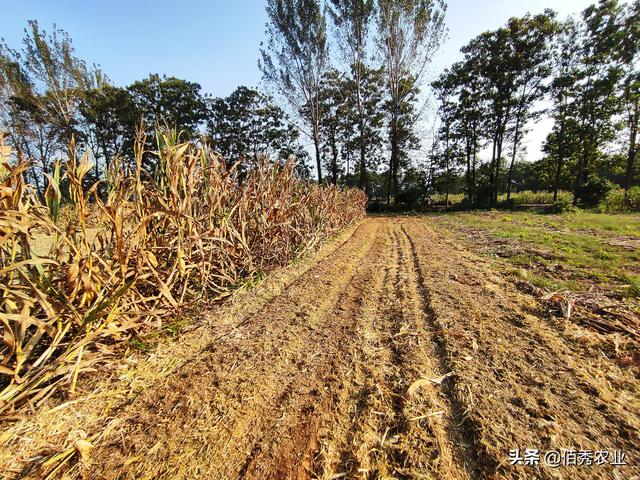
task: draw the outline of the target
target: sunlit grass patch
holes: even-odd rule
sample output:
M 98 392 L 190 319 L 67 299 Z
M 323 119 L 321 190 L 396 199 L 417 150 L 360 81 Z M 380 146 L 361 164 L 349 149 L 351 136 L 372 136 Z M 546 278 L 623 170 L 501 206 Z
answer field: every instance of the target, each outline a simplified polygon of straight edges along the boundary
M 454 213 L 437 216 L 439 220 L 452 226 L 464 229 L 477 229 L 496 241 L 507 242 L 500 255 L 514 266 L 527 268 L 530 272 L 529 281 L 539 287 L 549 289 L 567 288 L 572 290 L 583 291 L 598 285 L 613 289 L 621 296 L 638 296 L 637 274 L 640 263 L 640 216 L 629 214 L 609 214 L 585 212 L 557 214 L 544 214 L 525 212 L 504 212 L 493 211 Z

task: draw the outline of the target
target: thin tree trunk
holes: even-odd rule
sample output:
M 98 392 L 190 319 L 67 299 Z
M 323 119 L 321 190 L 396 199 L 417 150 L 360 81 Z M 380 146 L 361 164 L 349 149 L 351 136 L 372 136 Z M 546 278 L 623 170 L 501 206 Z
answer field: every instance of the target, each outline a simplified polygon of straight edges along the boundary
M 553 203 L 555 204 L 557 200 L 561 172 L 564 161 L 565 140 L 564 136 L 565 128 L 565 124 L 566 122 L 563 114 L 560 127 L 559 140 L 559 146 L 557 154 L 557 159 L 553 190 Z
M 394 204 L 395 204 L 397 200 L 396 195 L 397 186 L 395 183 L 395 172 L 397 161 L 397 120 L 394 118 L 392 118 L 391 123 L 391 151 L 389 167 L 387 186 L 387 207 L 391 204 L 392 187 L 393 188 Z
M 364 113 L 362 105 L 362 98 L 361 85 L 362 80 L 361 71 L 362 65 L 358 62 L 355 67 L 356 79 L 356 83 L 357 107 L 359 118 L 360 150 L 360 163 L 359 167 L 360 171 L 359 185 L 360 189 L 368 193 L 368 180 L 365 160 L 366 152 L 365 125 Z
M 492 157 L 490 167 L 490 184 L 491 188 L 490 203 L 490 207 L 494 208 L 493 187 L 495 180 L 495 168 L 496 160 L 497 142 L 498 132 L 496 131 L 493 138 L 492 153 Z
M 637 144 L 637 138 L 639 115 L 639 104 L 637 99 L 634 106 L 634 111 L 632 115 L 630 115 L 630 126 L 629 145 L 627 159 L 626 171 L 624 187 L 624 206 L 629 207 L 629 190 L 631 187 L 633 176 Z
M 503 141 L 504 137 L 504 133 L 500 131 L 500 135 L 498 140 L 496 156 L 495 169 L 494 183 L 493 188 L 493 204 L 497 205 L 498 201 L 499 187 L 499 181 L 501 162 Z
M 364 123 L 361 119 L 360 126 L 360 174 L 359 185 L 360 189 L 366 192 L 367 190 L 368 182 L 365 159 L 366 153 L 366 148 L 364 134 Z
M 471 198 L 472 194 L 471 189 L 472 191 L 471 166 L 471 149 L 470 140 L 468 137 L 466 140 L 465 152 L 466 162 L 466 173 L 465 175 L 466 179 L 467 193 L 467 197 L 470 204 L 472 200 Z
M 445 169 L 446 173 L 445 194 L 445 210 L 446 208 L 448 211 L 449 203 L 450 177 L 450 146 L 449 148 L 450 123 L 449 125 L 450 120 L 447 120 L 445 132 L 446 137 L 445 140 Z
M 508 173 L 507 192 L 507 203 L 511 197 L 511 191 L 512 175 L 516 156 L 517 152 L 517 148 L 519 140 L 520 118 L 518 117 L 516 121 L 516 126 L 515 128 L 513 146 L 511 160 Z
M 337 186 L 338 168 L 338 152 L 336 143 L 335 134 L 334 135 L 331 142 L 332 156 L 332 161 L 331 165 L 332 169 L 332 183 Z
M 472 135 L 472 159 L 473 157 L 472 166 L 472 197 L 471 202 L 477 206 L 478 206 L 477 189 L 477 177 L 476 173 L 477 157 L 477 126 L 475 120 L 473 124 Z
M 587 166 L 587 151 L 586 142 L 583 138 L 583 149 L 578 165 L 578 170 L 575 179 L 574 187 L 574 191 L 573 206 L 576 206 L 578 202 L 578 194 L 583 182 L 583 176 Z
M 347 148 L 345 152 L 346 154 L 346 177 L 348 183 L 348 178 L 350 174 L 350 150 Z
M 317 173 L 318 179 L 318 183 L 321 184 L 322 182 L 321 159 L 319 140 L 317 131 L 318 130 L 314 131 L 314 139 L 313 137 L 314 142 L 316 161 Z

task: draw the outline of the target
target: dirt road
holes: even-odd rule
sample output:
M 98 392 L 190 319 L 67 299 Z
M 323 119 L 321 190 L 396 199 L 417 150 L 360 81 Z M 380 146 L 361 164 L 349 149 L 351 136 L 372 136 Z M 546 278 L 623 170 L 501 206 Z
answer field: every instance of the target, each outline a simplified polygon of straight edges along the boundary
M 212 312 L 211 328 L 204 326 L 178 340 L 186 345 L 173 351 L 173 361 L 147 365 L 157 376 L 137 376 L 139 385 L 110 403 L 90 426 L 83 417 L 92 402 L 56 411 L 57 419 L 66 414 L 68 429 L 82 427 L 94 445 L 84 459 L 60 468 L 59 475 L 101 479 L 152 478 L 181 479 L 434 478 L 636 478 L 640 473 L 640 402 L 638 372 L 621 367 L 602 353 L 592 340 L 582 340 L 563 324 L 542 317 L 536 300 L 518 291 L 493 268 L 488 259 L 480 258 L 423 219 L 404 217 L 373 217 L 364 221 L 283 278 L 269 279 L 248 298 L 220 313 Z M 533 465 L 510 465 L 509 449 L 539 449 L 539 463 L 531 451 L 527 457 Z M 615 466 L 588 451 L 626 451 L 625 466 Z M 553 467 L 545 464 L 545 452 L 558 450 L 564 454 L 560 463 L 582 464 Z M 100 389 L 119 388 L 125 377 L 112 376 Z M 38 467 L 27 472 L 37 477 Z

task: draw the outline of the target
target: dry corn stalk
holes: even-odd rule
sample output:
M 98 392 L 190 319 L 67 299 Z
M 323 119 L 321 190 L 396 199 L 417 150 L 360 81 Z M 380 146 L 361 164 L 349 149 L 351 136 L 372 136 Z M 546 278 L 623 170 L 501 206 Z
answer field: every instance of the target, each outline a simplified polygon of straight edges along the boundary
M 253 275 L 283 265 L 332 234 L 363 217 L 366 201 L 363 192 L 304 183 L 295 177 L 293 159 L 282 166 L 265 158 L 240 182 L 236 168 L 227 168 L 223 159 L 206 148 L 177 142 L 177 135 L 166 134 L 161 138 L 155 175 L 146 175 L 142 167 L 144 138 L 140 138 L 135 150 L 135 167 L 129 175 L 116 159 L 107 175 L 105 200 L 98 195 L 98 184 L 85 191 L 82 180 L 91 167 L 88 153 L 78 158 L 73 143 L 63 174 L 58 167 L 50 177 L 44 206 L 23 177 L 29 163 L 21 158 L 12 166 L 10 153 L 0 140 L 0 350 L 0 415 L 13 411 L 27 400 L 34 406 L 61 387 L 74 389 L 78 374 L 100 359 L 100 354 L 137 331 L 161 324 L 162 320 L 183 314 L 202 300 L 222 298 Z M 60 212 L 62 181 L 68 185 L 73 220 L 63 229 L 55 223 Z M 48 235 L 52 247 L 44 257 L 34 252 L 35 233 Z M 89 225 L 89 211 L 95 217 Z

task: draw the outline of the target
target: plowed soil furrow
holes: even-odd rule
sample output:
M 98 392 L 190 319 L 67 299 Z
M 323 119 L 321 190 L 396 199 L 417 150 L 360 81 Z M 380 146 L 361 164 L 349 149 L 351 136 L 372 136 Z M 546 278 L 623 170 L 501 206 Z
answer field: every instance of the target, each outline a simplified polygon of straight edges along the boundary
M 384 238 L 384 252 L 377 262 L 377 274 L 372 280 L 362 299 L 362 308 L 352 334 L 354 338 L 350 342 L 348 352 L 336 366 L 337 374 L 340 381 L 334 389 L 332 414 L 323 417 L 318 429 L 319 439 L 318 450 L 313 460 L 313 473 L 316 478 L 342 478 L 339 476 L 366 476 L 368 462 L 370 454 L 375 454 L 381 439 L 375 426 L 380 416 L 389 414 L 381 411 L 387 404 L 378 400 L 385 395 L 382 389 L 383 381 L 383 368 L 388 362 L 388 350 L 381 348 L 380 330 L 376 320 L 379 310 L 379 302 L 384 286 L 389 279 L 393 264 L 392 259 L 394 253 L 389 225 L 383 230 Z
M 357 265 L 348 283 L 343 289 L 333 310 L 326 315 L 318 326 L 310 347 L 316 346 L 315 351 L 310 356 L 308 363 L 292 372 L 291 382 L 294 392 L 290 395 L 291 401 L 286 405 L 281 405 L 282 410 L 286 412 L 271 429 L 266 429 L 261 443 L 260 452 L 252 461 L 244 473 L 248 478 L 283 479 L 307 478 L 314 473 L 312 465 L 318 442 L 317 436 L 318 420 L 324 416 L 330 414 L 334 387 L 339 381 L 335 368 L 339 360 L 347 354 L 347 348 L 352 341 L 353 330 L 361 315 L 363 300 L 368 287 L 378 273 L 377 266 L 384 254 L 384 245 L 379 234 L 373 246 Z M 274 431 L 278 432 L 277 437 L 273 436 Z
M 326 418 L 320 458 L 324 465 L 324 478 L 336 478 L 340 475 L 356 478 L 468 478 L 463 465 L 456 457 L 458 435 L 454 432 L 458 427 L 439 377 L 445 374 L 437 356 L 431 329 L 420 296 L 414 261 L 406 235 L 397 221 L 391 224 L 390 250 L 386 259 L 382 283 L 372 286 L 381 292 L 365 308 L 362 320 L 355 332 L 356 346 L 350 362 L 343 364 L 344 375 L 334 416 Z
M 407 408 L 411 410 L 410 416 L 432 433 L 437 442 L 436 458 L 420 464 L 423 469 L 432 468 L 436 474 L 436 478 L 468 478 L 474 474 L 473 454 L 470 450 L 472 433 L 466 426 L 463 407 L 453 393 L 453 384 L 455 380 L 441 332 L 428 301 L 428 296 L 424 286 L 424 281 L 419 268 L 412 240 L 407 233 L 404 222 L 400 226 L 404 256 L 408 268 L 409 280 L 403 290 L 404 319 L 411 319 L 416 326 L 416 341 L 413 345 L 414 356 L 422 366 L 423 375 L 410 388 L 416 392 L 408 396 Z M 413 455 L 418 455 L 424 448 L 412 449 Z M 421 428 L 416 428 L 416 438 L 420 436 Z M 424 411 L 425 405 L 431 405 L 431 411 Z M 423 442 L 430 442 L 430 437 L 424 436 Z M 426 396 L 420 399 L 420 394 Z
M 422 219 L 411 217 L 370 217 L 343 239 L 277 281 L 258 287 L 251 296 L 212 311 L 221 318 L 180 337 L 182 356 L 157 365 L 151 356 L 145 360 L 157 371 L 140 384 L 128 383 L 124 394 L 118 381 L 113 379 L 116 403 L 100 402 L 93 417 L 106 416 L 102 421 L 79 423 L 76 417 L 88 414 L 90 401 L 78 412 L 67 406 L 55 418 L 67 420 L 46 428 L 62 430 L 71 439 L 82 433 L 95 441 L 91 453 L 59 467 L 61 478 L 112 479 L 252 479 L 268 480 L 541 478 L 612 479 L 640 478 L 640 401 L 637 380 L 632 373 L 620 371 L 618 379 L 571 344 L 542 318 L 536 317 L 535 300 L 519 292 L 492 267 Z M 544 465 L 512 466 L 507 462 L 510 448 L 548 450 L 625 450 L 628 465 L 550 468 Z M 25 477 L 38 478 L 37 458 L 54 458 L 50 449 L 30 452 L 34 467 L 24 469 Z M 109 382 L 104 381 L 100 388 L 108 399 Z
M 288 407 L 300 400 L 300 391 L 305 385 L 296 384 L 297 373 L 307 372 L 313 383 L 323 383 L 312 375 L 309 366 L 321 369 L 315 357 L 321 354 L 329 333 L 335 334 L 335 330 L 323 331 L 326 326 L 325 316 L 333 310 L 345 287 L 349 285 L 355 270 L 376 242 L 377 222 L 370 222 L 355 234 L 350 243 L 319 263 L 254 316 L 236 328 L 234 332 L 212 343 L 206 352 L 170 377 L 165 384 L 144 394 L 128 408 L 131 414 L 121 416 L 126 435 L 104 448 L 105 467 L 101 473 L 104 478 L 135 478 L 152 472 L 155 478 L 191 478 L 202 475 L 212 478 L 236 478 L 259 473 L 257 459 L 270 448 L 270 443 L 279 441 L 271 433 L 288 412 Z M 323 387 L 308 385 L 309 395 L 320 397 Z M 130 450 L 140 452 L 140 458 L 130 458 Z M 177 430 L 181 433 L 176 439 L 173 435 Z

